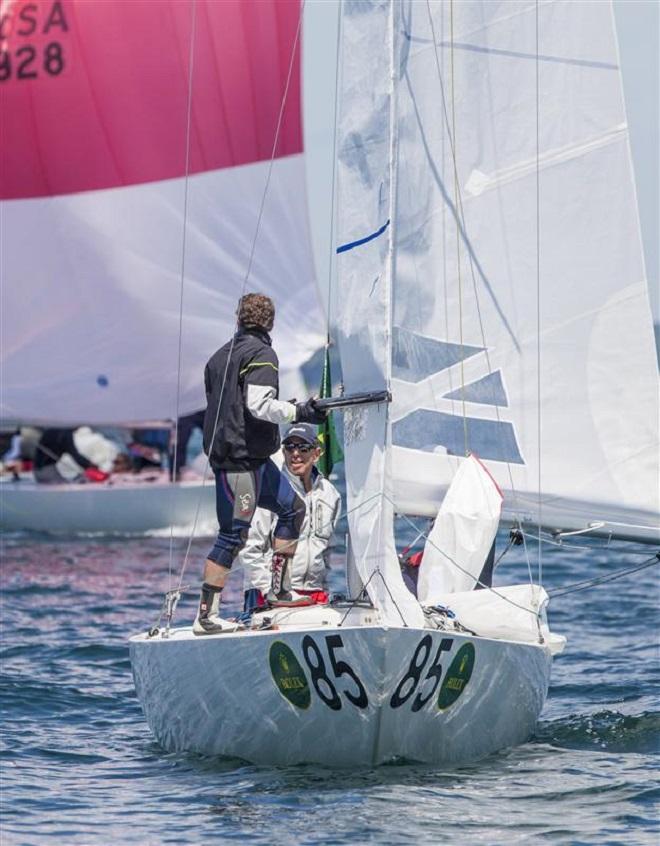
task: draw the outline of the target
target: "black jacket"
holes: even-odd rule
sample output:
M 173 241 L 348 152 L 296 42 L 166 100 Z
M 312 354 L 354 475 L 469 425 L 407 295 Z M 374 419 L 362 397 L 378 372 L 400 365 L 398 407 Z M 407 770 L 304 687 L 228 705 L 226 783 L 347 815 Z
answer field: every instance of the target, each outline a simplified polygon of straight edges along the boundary
M 279 387 L 278 372 L 278 359 L 267 333 L 252 329 L 240 329 L 235 336 L 233 348 L 230 359 L 231 340 L 213 355 L 206 366 L 204 375 L 207 400 L 207 408 L 204 420 L 203 439 L 204 449 L 214 470 L 241 471 L 253 470 L 259 467 L 280 447 L 279 425 L 252 417 L 246 406 L 245 397 L 248 384 L 271 387 L 275 388 L 276 396 Z M 222 391 L 220 413 L 217 408 Z M 217 414 L 217 429 L 212 436 Z M 222 388 L 226 368 L 224 392 Z
M 35 454 L 34 463 L 34 469 L 38 469 L 55 464 L 61 458 L 63 454 L 67 453 L 84 469 L 96 467 L 95 465 L 78 451 L 74 442 L 72 429 L 54 428 L 44 429 L 38 444 Z

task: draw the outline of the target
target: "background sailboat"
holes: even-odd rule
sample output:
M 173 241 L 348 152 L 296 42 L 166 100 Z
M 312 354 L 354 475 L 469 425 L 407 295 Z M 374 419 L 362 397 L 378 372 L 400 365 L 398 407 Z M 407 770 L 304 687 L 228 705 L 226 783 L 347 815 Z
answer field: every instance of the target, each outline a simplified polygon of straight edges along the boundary
M 298 2 L 160 2 L 157 15 L 150 0 L 117 5 L 65 0 L 32 5 L 8 4 L 2 11 L 2 136 L 0 170 L 2 261 L 2 324 L 0 418 L 6 422 L 69 425 L 172 420 L 206 406 L 201 375 L 206 360 L 233 332 L 236 302 L 247 272 L 251 288 L 271 294 L 279 307 L 274 339 L 281 356 L 283 392 L 295 397 L 301 390 L 300 368 L 323 343 L 323 322 L 316 288 L 307 219 L 300 90 Z M 71 503 L 66 520 L 54 513 L 50 528 L 71 531 L 78 527 L 89 530 L 151 528 L 170 524 L 170 494 L 150 484 L 112 514 L 118 486 L 100 496 L 89 488 L 58 504 Z M 4 526 L 47 528 L 42 500 L 15 500 L 12 486 L 3 486 Z M 178 523 L 189 525 L 200 486 L 189 496 L 182 490 Z M 204 494 L 204 511 L 212 513 L 212 490 Z M 149 506 L 157 498 L 169 507 Z M 281 115 L 282 93 L 289 92 Z M 268 182 L 264 208 L 259 207 Z

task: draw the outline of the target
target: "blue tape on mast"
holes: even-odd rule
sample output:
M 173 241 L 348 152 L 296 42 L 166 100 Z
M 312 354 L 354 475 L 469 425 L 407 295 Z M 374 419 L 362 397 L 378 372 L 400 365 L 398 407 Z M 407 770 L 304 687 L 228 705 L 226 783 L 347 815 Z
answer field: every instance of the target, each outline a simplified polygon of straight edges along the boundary
M 345 252 L 375 239 L 385 232 L 390 223 L 389 218 L 382 227 L 375 232 L 363 238 L 343 245 L 336 249 L 337 254 Z

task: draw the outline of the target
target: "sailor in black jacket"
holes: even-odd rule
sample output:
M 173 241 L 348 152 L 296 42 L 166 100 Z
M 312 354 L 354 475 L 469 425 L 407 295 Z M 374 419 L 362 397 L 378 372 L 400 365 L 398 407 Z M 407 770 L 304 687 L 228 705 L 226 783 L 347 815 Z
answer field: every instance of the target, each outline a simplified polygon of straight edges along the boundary
M 238 301 L 238 330 L 232 339 L 214 354 L 207 364 L 204 373 L 207 405 L 204 421 L 204 448 L 216 477 L 216 506 L 219 528 L 217 539 L 206 560 L 199 610 L 193 628 L 194 634 L 213 634 L 235 630 L 237 626 L 220 618 L 219 613 L 221 591 L 236 556 L 244 544 L 256 507 L 263 507 L 279 515 L 274 533 L 273 582 L 268 598 L 271 605 L 300 604 L 306 600 L 294 600 L 290 591 L 289 560 L 293 556 L 305 512 L 305 505 L 289 482 L 270 458 L 280 445 L 278 424 L 296 422 L 322 423 L 326 415 L 316 410 L 313 398 L 301 404 L 279 400 L 278 359 L 268 334 L 274 323 L 274 305 L 268 297 L 258 294 L 246 294 Z
M 36 481 L 43 483 L 62 483 L 68 480 L 58 471 L 57 462 L 67 453 L 84 470 L 90 469 L 99 470 L 97 466 L 85 456 L 80 453 L 76 446 L 74 439 L 74 430 L 63 428 L 47 428 L 42 433 L 36 447 L 33 470 Z

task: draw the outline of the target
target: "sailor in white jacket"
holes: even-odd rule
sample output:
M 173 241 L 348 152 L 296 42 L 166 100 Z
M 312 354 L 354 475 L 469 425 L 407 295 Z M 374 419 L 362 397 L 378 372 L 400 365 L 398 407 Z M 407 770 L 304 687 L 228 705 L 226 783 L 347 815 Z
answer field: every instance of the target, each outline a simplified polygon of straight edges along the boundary
M 305 504 L 305 516 L 300 532 L 297 548 L 290 567 L 291 588 L 304 601 L 312 602 L 327 599 L 326 589 L 329 549 L 330 542 L 341 513 L 341 498 L 339 492 L 314 466 L 322 452 L 317 436 L 316 427 L 308 423 L 297 423 L 289 427 L 283 440 L 282 449 L 284 460 L 283 472 Z M 245 611 L 264 606 L 266 598 L 271 587 L 272 533 L 276 523 L 275 515 L 259 507 L 255 512 L 245 545 L 239 554 L 239 559 L 244 569 Z M 271 459 L 277 461 L 277 455 Z

